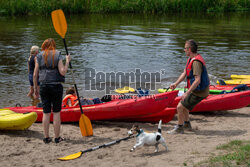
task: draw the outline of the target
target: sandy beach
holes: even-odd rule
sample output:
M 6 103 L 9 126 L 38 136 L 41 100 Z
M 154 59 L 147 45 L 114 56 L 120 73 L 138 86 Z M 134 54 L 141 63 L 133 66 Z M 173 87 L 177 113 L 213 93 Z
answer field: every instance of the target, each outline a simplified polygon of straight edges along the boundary
M 250 106 L 245 108 L 227 111 L 221 111 L 191 114 L 190 116 L 192 125 L 195 130 L 192 132 L 185 132 L 185 134 L 172 135 L 165 133 L 169 130 L 177 123 L 176 118 L 170 122 L 162 125 L 162 133 L 167 143 L 169 150 L 167 153 L 163 146 L 159 146 L 159 153 L 154 153 L 154 146 L 137 148 L 134 153 L 129 151 L 135 143 L 135 138 L 127 140 L 106 148 L 102 148 L 94 151 L 83 154 L 80 158 L 68 161 L 61 161 L 56 159 L 71 154 L 115 140 L 122 138 L 127 136 L 127 131 L 131 128 L 134 123 L 118 122 L 92 122 L 94 132 L 94 136 L 88 137 L 82 137 L 77 123 L 73 124 L 62 124 L 62 131 L 61 136 L 67 139 L 59 144 L 53 142 L 49 144 L 44 144 L 42 140 L 43 138 L 42 123 L 34 123 L 28 130 L 22 131 L 0 131 L 0 162 L 1 166 L 32 166 L 36 167 L 51 166 L 55 167 L 68 166 L 85 166 L 94 167 L 98 166 L 105 167 L 113 166 L 130 167 L 139 167 L 143 166 L 154 167 L 164 167 L 162 166 L 177 167 L 184 166 L 184 162 L 188 166 L 192 166 L 198 162 L 208 159 L 211 155 L 215 155 L 221 153 L 221 151 L 216 150 L 216 146 L 227 143 L 232 140 L 250 140 L 250 128 L 249 124 L 250 114 Z M 153 132 L 157 130 L 158 124 L 144 123 L 137 123 L 144 131 Z M 53 138 L 53 128 L 51 123 L 50 130 L 50 134 Z

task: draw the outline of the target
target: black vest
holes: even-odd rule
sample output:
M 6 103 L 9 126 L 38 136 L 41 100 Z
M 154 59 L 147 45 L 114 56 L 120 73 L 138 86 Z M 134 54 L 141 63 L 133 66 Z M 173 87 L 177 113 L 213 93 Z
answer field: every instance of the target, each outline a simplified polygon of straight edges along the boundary
M 29 74 L 33 74 L 34 72 L 35 64 L 35 60 L 34 62 L 35 55 L 32 55 L 29 60 L 28 62 L 29 64 Z

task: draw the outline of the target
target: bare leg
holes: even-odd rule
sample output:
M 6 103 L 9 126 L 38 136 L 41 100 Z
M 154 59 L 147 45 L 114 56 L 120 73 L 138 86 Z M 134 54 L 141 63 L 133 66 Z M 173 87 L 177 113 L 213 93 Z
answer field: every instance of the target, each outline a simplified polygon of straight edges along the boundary
M 49 132 L 50 118 L 51 113 L 43 113 L 43 125 L 44 133 L 44 137 L 47 138 L 49 137 Z
M 53 113 L 53 122 L 54 128 L 55 138 L 58 138 L 60 136 L 60 132 L 61 122 L 60 112 L 55 112 L 57 113 Z
M 38 99 L 40 97 L 35 95 L 34 94 L 34 99 Z M 40 86 L 37 86 L 38 92 L 40 92 Z
M 184 120 L 186 112 L 185 108 L 181 103 L 180 101 L 177 106 L 178 118 L 178 125 L 175 126 L 174 129 L 171 130 L 166 133 L 173 134 L 183 134 L 184 132 L 183 126 L 184 124 Z
M 29 97 L 33 97 L 34 90 L 33 86 L 30 86 L 30 89 L 28 94 L 26 95 Z
M 184 112 L 184 121 L 189 121 L 189 110 L 188 109 L 184 107 L 183 114 Z
M 184 120 L 185 114 L 184 115 L 185 111 L 185 107 L 179 102 L 177 106 L 178 118 L 178 125 L 183 125 L 184 124 Z

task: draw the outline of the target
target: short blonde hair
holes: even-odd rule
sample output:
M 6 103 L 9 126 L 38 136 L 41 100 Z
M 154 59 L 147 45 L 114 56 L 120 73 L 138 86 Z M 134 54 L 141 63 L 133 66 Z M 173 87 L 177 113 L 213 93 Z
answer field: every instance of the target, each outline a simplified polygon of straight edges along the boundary
M 31 47 L 30 52 L 30 56 L 35 54 L 35 53 L 39 51 L 39 47 L 35 45 Z

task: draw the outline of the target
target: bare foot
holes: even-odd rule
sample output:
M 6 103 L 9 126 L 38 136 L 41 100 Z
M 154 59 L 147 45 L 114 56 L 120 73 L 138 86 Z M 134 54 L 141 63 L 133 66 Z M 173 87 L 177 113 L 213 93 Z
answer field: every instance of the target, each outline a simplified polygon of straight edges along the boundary
M 32 94 L 34 93 L 30 92 L 26 95 L 29 97 L 34 96 Z
M 39 99 L 33 99 L 32 104 L 32 106 L 38 106 L 36 105 L 41 102 L 40 101 Z

